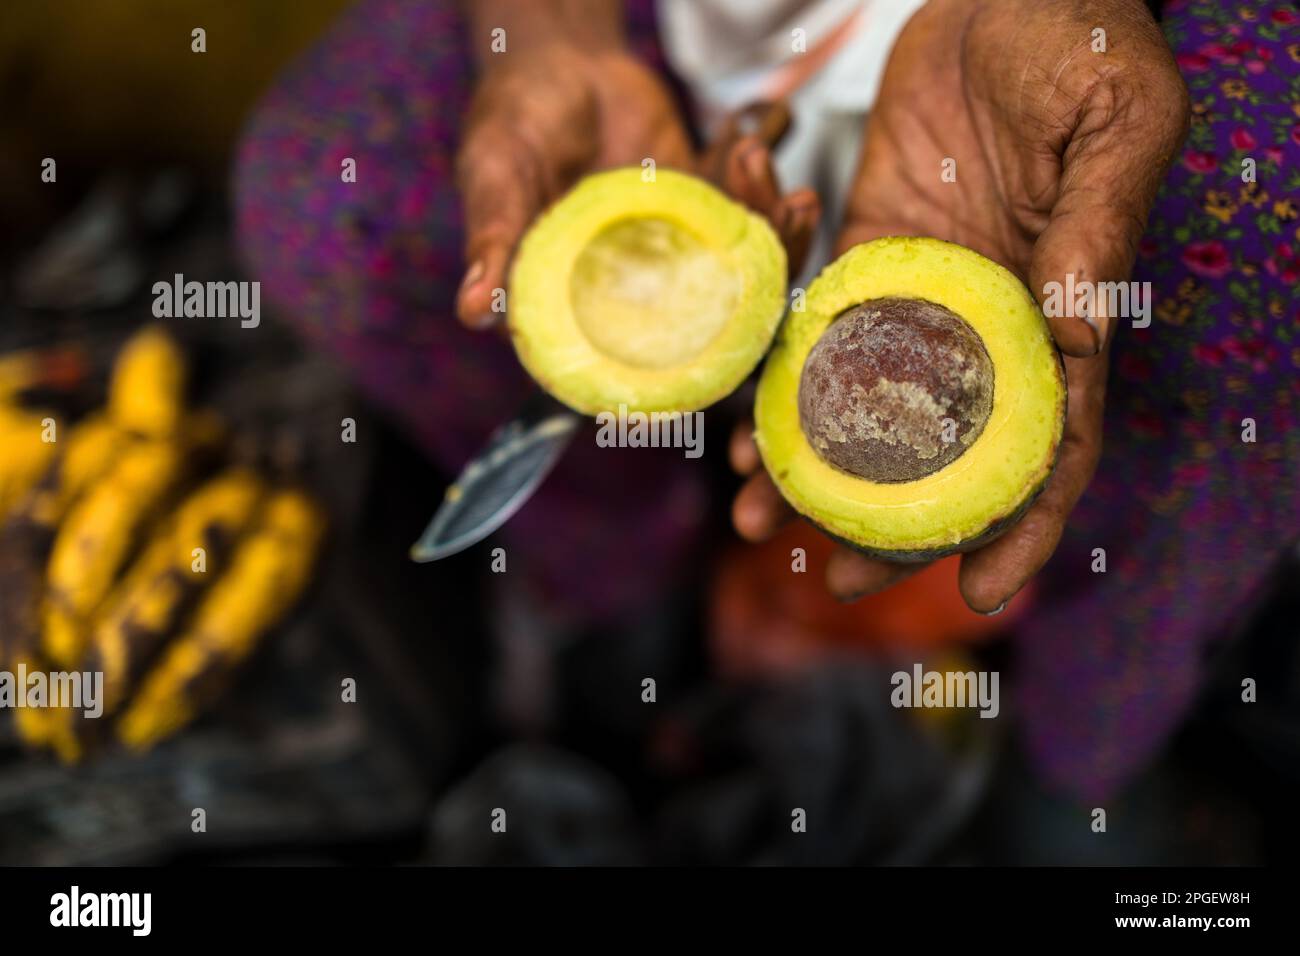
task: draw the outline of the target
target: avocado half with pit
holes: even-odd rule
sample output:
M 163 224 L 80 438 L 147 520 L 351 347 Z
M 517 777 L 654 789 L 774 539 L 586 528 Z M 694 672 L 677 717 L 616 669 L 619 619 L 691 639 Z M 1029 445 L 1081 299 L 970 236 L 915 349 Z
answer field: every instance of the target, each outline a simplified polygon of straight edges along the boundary
M 508 326 L 516 352 L 525 368 L 546 391 L 575 410 L 592 415 L 626 406 L 630 412 L 684 412 L 698 410 L 730 394 L 754 369 L 771 344 L 785 307 L 786 257 L 780 241 L 766 221 L 698 178 L 662 168 L 647 182 L 640 167 L 617 169 L 587 176 L 540 218 L 523 238 L 510 275 Z
M 862 551 L 893 561 L 924 561 L 980 546 L 1012 525 L 1047 483 L 1056 461 L 1064 423 L 1066 395 L 1062 363 L 1042 313 L 1028 289 L 1008 270 L 964 247 L 929 238 L 885 238 L 855 246 L 830 265 L 808 287 L 804 310 L 790 312 L 762 374 L 755 405 L 756 440 L 768 472 L 791 506 L 829 534 Z

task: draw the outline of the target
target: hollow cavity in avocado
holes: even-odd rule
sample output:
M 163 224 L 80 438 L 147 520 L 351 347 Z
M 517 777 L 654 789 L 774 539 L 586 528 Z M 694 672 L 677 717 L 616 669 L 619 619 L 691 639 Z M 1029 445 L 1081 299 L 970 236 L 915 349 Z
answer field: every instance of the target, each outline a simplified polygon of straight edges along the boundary
M 592 415 L 625 405 L 630 412 L 696 411 L 730 394 L 757 365 L 773 339 L 785 306 L 786 258 L 780 241 L 766 221 L 698 178 L 662 168 L 647 182 L 640 168 L 623 168 L 588 176 L 539 218 L 522 241 L 509 277 L 508 326 L 518 356 L 532 377 L 551 394 L 575 410 Z

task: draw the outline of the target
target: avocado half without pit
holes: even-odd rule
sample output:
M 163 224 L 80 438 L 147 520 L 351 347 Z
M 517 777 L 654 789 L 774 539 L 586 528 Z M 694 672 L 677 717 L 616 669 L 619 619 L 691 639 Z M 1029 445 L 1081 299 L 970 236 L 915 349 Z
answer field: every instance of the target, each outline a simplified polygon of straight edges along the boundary
M 791 311 L 763 370 L 755 405 L 756 439 L 765 464 L 780 491 L 795 509 L 834 537 L 862 551 L 894 561 L 923 561 L 978 547 L 1011 526 L 1044 487 L 1054 467 L 1064 424 L 1066 395 L 1062 364 L 1045 321 L 1029 290 L 1006 269 L 964 247 L 926 238 L 886 238 L 856 246 L 826 268 L 809 287 L 803 311 Z
M 574 410 L 593 415 L 604 411 L 683 412 L 698 410 L 728 395 L 745 380 L 770 346 L 785 307 L 786 257 L 780 241 L 766 221 L 698 178 L 662 168 L 647 182 L 638 166 L 589 175 L 538 219 L 522 241 L 510 274 L 508 326 L 516 352 L 525 368 L 544 389 Z

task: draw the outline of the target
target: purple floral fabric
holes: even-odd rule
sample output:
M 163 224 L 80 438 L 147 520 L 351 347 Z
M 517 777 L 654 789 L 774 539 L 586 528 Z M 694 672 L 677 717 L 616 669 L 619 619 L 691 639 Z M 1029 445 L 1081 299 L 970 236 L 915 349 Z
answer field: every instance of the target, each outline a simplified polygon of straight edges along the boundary
M 1300 305 L 1296 293 L 1300 239 L 1300 22 L 1289 3 L 1196 1 L 1165 4 L 1163 27 L 1191 93 L 1194 117 L 1183 155 L 1169 174 L 1141 246 L 1134 280 L 1152 282 L 1155 303 L 1150 328 L 1118 330 L 1109 388 L 1103 460 L 1046 574 L 1043 597 L 1017 634 L 1024 735 L 1031 753 L 1050 781 L 1086 799 L 1103 797 L 1143 766 L 1177 726 L 1199 688 L 1206 651 L 1214 640 L 1229 637 L 1283 549 L 1300 535 Z M 1094 548 L 1106 549 L 1106 573 L 1092 572 Z M 1256 183 L 1242 182 L 1243 160 L 1256 162 Z M 1255 421 L 1255 442 L 1242 441 L 1246 418 Z

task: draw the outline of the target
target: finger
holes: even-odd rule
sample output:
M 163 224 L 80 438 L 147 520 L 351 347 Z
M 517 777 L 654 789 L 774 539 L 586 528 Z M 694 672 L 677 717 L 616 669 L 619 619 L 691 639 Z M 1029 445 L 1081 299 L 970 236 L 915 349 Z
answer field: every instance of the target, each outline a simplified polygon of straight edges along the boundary
M 819 196 L 811 189 L 805 188 L 796 191 L 780 200 L 773 221 L 787 254 L 788 271 L 791 278 L 799 274 L 807 257 L 819 225 L 822 211 Z
M 964 556 L 959 573 L 959 588 L 966 602 L 975 611 L 986 614 L 1000 610 L 1048 560 L 1057 547 L 1069 516 L 1091 479 L 1101 453 L 1106 359 L 1105 355 L 1088 359 L 1065 359 L 1070 390 L 1066 430 L 1062 442 L 1060 458 L 1046 488 L 1018 523 L 995 541 Z
M 1139 78 L 1122 74 L 1093 88 L 1063 154 L 1060 189 L 1047 226 L 1035 242 L 1030 261 L 1030 286 L 1044 309 L 1058 345 L 1065 354 L 1082 358 L 1099 352 L 1113 333 L 1118 316 L 1109 314 L 1109 295 L 1096 295 L 1096 284 L 1128 282 L 1149 211 L 1166 172 L 1186 133 L 1187 91 L 1171 63 L 1166 71 L 1151 70 Z
M 920 571 L 926 564 L 901 564 L 872 558 L 848 548 L 841 548 L 833 552 L 827 564 L 826 573 L 826 585 L 831 594 L 842 601 L 851 601 L 880 592 Z
M 751 138 L 739 140 L 728 157 L 723 187 L 730 195 L 770 221 L 786 251 L 789 276 L 797 275 L 814 240 L 821 216 L 821 204 L 816 192 L 809 188 L 801 188 L 785 196 L 781 194 L 771 155 L 767 148 Z
M 968 606 L 979 614 L 995 614 L 1001 611 L 1006 605 L 1042 567 L 1056 549 L 1076 496 L 1069 491 L 1072 484 L 1060 470 L 1072 468 L 1063 452 L 1062 460 L 1047 489 L 1012 528 L 992 543 L 963 556 L 959 572 L 959 589 Z
M 492 308 L 500 301 L 496 290 L 505 288 L 508 268 L 518 242 L 542 206 L 542 186 L 539 175 L 514 137 L 500 125 L 485 125 L 475 130 L 458 159 L 458 177 L 465 213 L 465 243 L 467 267 L 458 292 L 456 306 L 458 318 L 470 328 L 487 328 L 501 318 Z
M 470 262 L 457 295 L 457 316 L 470 329 L 481 330 L 490 328 L 500 322 L 503 314 L 498 311 L 501 300 L 498 290 L 504 289 L 509 266 L 518 238 L 501 237 L 492 239 L 481 238 L 475 246 L 475 251 L 468 256 Z
M 783 101 L 759 101 L 748 105 L 733 115 L 734 126 L 739 136 L 754 136 L 771 148 L 775 148 L 786 136 L 792 124 L 792 115 L 787 104 Z
M 722 183 L 724 190 L 735 199 L 756 212 L 771 219 L 775 214 L 781 195 L 769 147 L 756 137 L 743 137 L 735 142 L 728 152 L 724 169 Z
M 736 424 L 731 435 L 728 451 L 729 462 L 734 471 L 743 476 L 747 476 L 757 471 L 761 464 L 760 454 L 753 436 L 754 426 L 752 421 L 744 420 Z
M 800 269 L 815 235 L 821 216 L 820 202 L 814 190 L 804 188 L 782 197 L 771 151 L 788 132 L 792 121 L 788 108 L 782 102 L 761 102 L 749 106 L 727 117 L 710 147 L 700 161 L 700 169 L 731 196 L 769 220 L 777 231 L 786 250 L 790 275 L 795 275 Z
M 794 517 L 794 512 L 782 497 L 766 472 L 762 471 L 752 476 L 741 489 L 733 503 L 732 512 L 733 524 L 740 536 L 752 542 L 761 542 L 768 538 Z
M 718 185 L 722 185 L 728 155 L 739 140 L 746 137 L 757 139 L 771 149 L 775 148 L 785 136 L 791 124 L 790 110 L 782 101 L 759 101 L 728 114 L 714 134 L 697 164 L 697 173 Z

